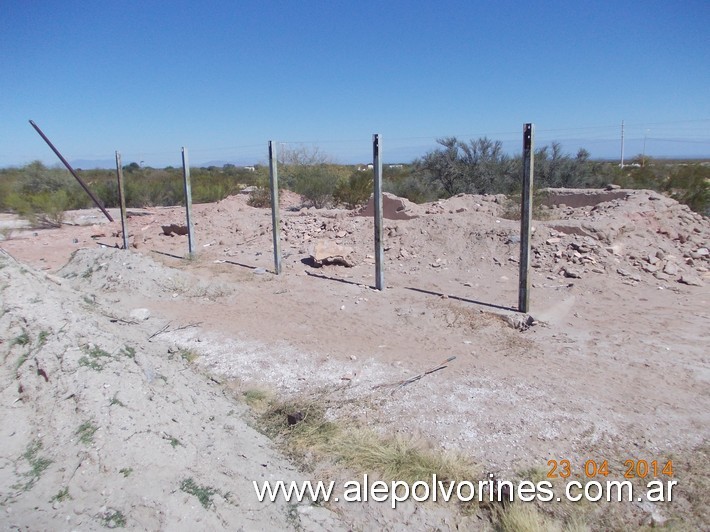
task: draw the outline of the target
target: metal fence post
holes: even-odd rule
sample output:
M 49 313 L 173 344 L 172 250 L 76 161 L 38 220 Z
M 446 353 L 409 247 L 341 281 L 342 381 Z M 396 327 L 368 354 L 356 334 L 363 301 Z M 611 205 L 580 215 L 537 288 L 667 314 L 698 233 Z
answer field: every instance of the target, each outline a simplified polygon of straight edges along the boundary
M 122 173 L 121 155 L 117 150 L 115 153 L 116 160 L 118 193 L 119 199 L 121 222 L 123 241 L 123 249 L 128 249 L 128 237 L 126 219 L 126 205 L 124 189 L 123 172 Z
M 186 214 L 188 234 L 188 246 L 190 258 L 194 257 L 195 251 L 194 229 L 192 217 L 192 201 L 191 192 L 190 171 L 188 159 L 188 153 L 186 148 L 182 146 L 182 156 L 184 185 L 184 190 L 186 210 Z
M 373 158 L 374 180 L 374 227 L 375 249 L 376 275 L 376 288 L 379 290 L 385 290 L 383 264 L 384 260 L 383 251 L 383 220 L 382 187 L 382 173 L 381 148 L 380 136 L 377 134 L 373 134 Z
M 271 198 L 272 220 L 273 249 L 274 257 L 274 265 L 275 275 L 281 274 L 282 268 L 280 242 L 280 221 L 279 198 L 278 180 L 277 159 L 277 150 L 275 144 L 270 140 L 268 144 L 269 154 L 270 186 Z
M 534 124 L 526 123 L 523 128 L 523 165 L 521 211 L 520 248 L 519 275 L 519 292 L 518 311 L 523 312 L 529 312 L 529 297 L 530 285 L 529 272 L 530 268 L 531 234 L 534 162 Z
M 102 212 L 110 222 L 114 221 L 102 203 L 89 188 L 59 151 L 33 120 L 29 120 L 29 122 L 36 131 L 53 151 L 68 170 L 79 183 L 84 190 L 90 197 L 94 203 Z

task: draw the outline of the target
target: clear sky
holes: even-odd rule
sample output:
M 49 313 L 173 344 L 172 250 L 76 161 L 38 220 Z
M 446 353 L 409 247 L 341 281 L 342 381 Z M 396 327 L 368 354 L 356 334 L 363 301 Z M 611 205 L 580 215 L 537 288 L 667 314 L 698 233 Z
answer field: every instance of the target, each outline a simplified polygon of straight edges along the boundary
M 433 147 L 436 137 L 456 135 L 465 140 L 485 136 L 503 141 L 511 153 L 520 152 L 523 122 L 536 124 L 536 146 L 558 140 L 569 154 L 584 146 L 595 157 L 619 156 L 621 124 L 625 120 L 626 158 L 645 151 L 650 156 L 710 156 L 710 4 L 707 0 L 659 1 L 483 1 L 306 0 L 152 1 L 0 0 L 0 166 L 19 165 L 38 159 L 54 165 L 57 160 L 27 121 L 33 119 L 70 161 L 111 161 L 118 149 L 125 163 L 143 161 L 151 166 L 180 165 L 180 147 L 187 146 L 193 166 L 216 161 L 249 164 L 266 161 L 267 141 L 318 146 L 340 163 L 367 162 L 371 157 L 371 135 L 381 133 L 384 162 L 407 162 Z

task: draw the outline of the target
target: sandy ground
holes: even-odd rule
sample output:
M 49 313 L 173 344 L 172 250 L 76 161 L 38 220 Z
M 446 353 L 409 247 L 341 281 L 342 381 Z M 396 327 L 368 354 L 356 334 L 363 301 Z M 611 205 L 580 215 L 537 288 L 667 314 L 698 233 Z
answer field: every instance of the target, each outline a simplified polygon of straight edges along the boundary
M 3 370 L 0 494 L 7 528 L 102 528 L 117 511 L 134 527 L 148 529 L 239 528 L 367 529 L 372 524 L 391 529 L 476 527 L 466 519 L 429 506 L 406 505 L 397 513 L 374 505 L 294 508 L 257 503 L 249 480 L 264 478 L 301 478 L 271 444 L 243 423 L 244 406 L 214 381 L 264 387 L 284 396 L 326 393 L 338 404 L 329 415 L 427 441 L 434 448 L 465 453 L 484 469 L 506 479 L 529 468 L 548 469 L 548 459 L 569 459 L 579 470 L 587 459 L 608 460 L 618 475 L 627 459 L 665 460 L 679 456 L 691 470 L 710 433 L 710 304 L 710 221 L 654 191 L 558 192 L 535 221 L 530 318 L 516 313 L 519 223 L 504 218 L 508 203 L 502 196 L 461 196 L 427 205 L 401 204 L 412 219 L 385 220 L 385 291 L 374 290 L 373 219 L 343 210 L 299 209 L 299 199 L 287 193 L 282 204 L 283 274 L 273 275 L 270 210 L 249 207 L 243 194 L 194 208 L 197 257 L 187 261 L 187 236 L 166 235 L 161 226 L 184 223 L 183 208 L 134 209 L 128 221 L 131 249 L 119 251 L 120 223 L 107 223 L 98 210 L 69 213 L 65 227 L 50 230 L 6 229 L 0 273 Z M 317 243 L 337 246 L 354 266 L 314 266 L 309 258 Z M 182 488 L 186 479 L 219 489 L 208 509 Z M 395 391 L 383 385 L 410 378 L 453 356 L 447 367 Z M 53 463 L 25 490 L 34 455 L 46 455 Z M 98 427 L 91 442 L 82 443 L 76 430 L 88 421 Z M 651 513 L 673 515 L 674 508 L 635 508 L 640 523 Z M 178 355 L 188 349 L 200 356 L 192 366 Z M 101 371 L 80 362 L 81 358 L 106 364 Z M 27 346 L 14 342 L 25 330 L 30 337 Z M 55 496 L 65 487 L 72 498 L 60 501 Z M 42 450 L 27 454 L 39 441 Z

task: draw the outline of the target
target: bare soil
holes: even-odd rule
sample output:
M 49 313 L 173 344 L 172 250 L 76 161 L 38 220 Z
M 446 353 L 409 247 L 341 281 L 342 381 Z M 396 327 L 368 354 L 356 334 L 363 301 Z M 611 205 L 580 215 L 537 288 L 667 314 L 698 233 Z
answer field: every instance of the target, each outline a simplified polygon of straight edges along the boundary
M 328 416 L 421 440 L 434 449 L 463 453 L 499 478 L 513 478 L 530 469 L 549 470 L 548 460 L 569 459 L 578 474 L 587 459 L 608 460 L 615 477 L 623 473 L 625 459 L 673 460 L 689 475 L 708 475 L 705 461 L 710 430 L 710 253 L 710 221 L 654 191 L 614 191 L 613 195 L 600 191 L 555 191 L 535 222 L 530 316 L 517 313 L 519 222 L 508 219 L 511 203 L 502 196 L 460 196 L 423 206 L 401 202 L 411 219 L 385 220 L 385 291 L 375 290 L 373 219 L 347 210 L 300 209 L 300 198 L 286 193 L 281 206 L 283 274 L 274 275 L 270 210 L 248 207 L 244 194 L 194 207 L 196 256 L 187 260 L 187 236 L 166 235 L 161 226 L 184 225 L 184 208 L 129 210 L 130 250 L 121 250 L 121 223 L 108 223 L 98 210 L 69 213 L 62 229 L 26 229 L 7 219 L 0 265 L 2 380 L 0 478 L 0 520 L 8 529 L 101 528 L 118 511 L 132 527 L 149 529 L 242 528 L 367 529 L 373 524 L 392 529 L 478 527 L 473 518 L 430 505 L 406 504 L 396 513 L 376 504 L 294 507 L 257 503 L 250 481 L 271 477 L 290 480 L 309 475 L 295 470 L 268 440 L 244 424 L 247 407 L 233 393 L 260 386 L 284 397 L 326 394 L 337 403 Z M 637 524 L 687 517 L 702 528 L 710 523 L 693 513 L 700 495 L 682 490 L 676 502 L 652 507 L 631 504 L 628 513 Z M 341 246 L 354 266 L 315 266 L 309 257 L 318 241 Z M 37 441 L 52 464 L 27 490 L 28 447 Z M 187 478 L 217 491 L 208 509 L 180 486 Z M 454 356 L 446 367 L 400 388 L 389 386 L 416 376 Z M 95 346 L 107 353 L 101 371 L 85 364 Z M 91 442 L 78 441 L 77 429 L 87 421 L 98 427 Z M 54 497 L 65 487 L 72 499 Z M 27 332 L 28 344 L 16 341 Z

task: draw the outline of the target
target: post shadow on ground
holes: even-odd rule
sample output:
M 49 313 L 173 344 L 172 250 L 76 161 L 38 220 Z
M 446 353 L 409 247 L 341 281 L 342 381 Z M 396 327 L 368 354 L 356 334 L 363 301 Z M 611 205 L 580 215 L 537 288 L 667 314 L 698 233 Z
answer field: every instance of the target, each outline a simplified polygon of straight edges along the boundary
M 260 267 L 257 266 L 249 265 L 230 260 L 221 260 L 220 263 L 225 263 L 238 266 L 249 269 L 254 270 Z M 267 269 L 262 267 L 264 270 L 270 273 L 275 274 L 274 270 Z
M 306 270 L 306 274 L 309 276 L 327 280 L 329 280 L 357 286 L 367 286 L 372 289 L 376 291 L 376 287 L 372 285 L 369 285 L 363 282 L 358 282 L 340 278 L 328 276 L 321 273 L 317 273 Z M 321 267 L 317 265 L 312 257 L 310 257 L 301 259 L 301 263 L 302 263 L 313 268 L 317 268 Z
M 254 270 L 258 268 L 257 266 L 249 265 L 230 260 L 220 260 L 220 263 L 225 263 L 234 265 L 242 267 L 247 269 Z M 150 250 L 155 253 L 163 255 L 182 260 L 189 260 L 189 257 L 181 256 L 161 251 L 155 250 Z M 264 270 L 270 273 L 274 273 L 275 271 L 264 268 Z
M 449 298 L 464 302 L 499 310 L 512 311 L 516 312 L 519 310 L 514 307 L 499 305 L 491 303 L 488 303 L 459 296 L 447 294 L 419 288 L 411 287 L 404 287 L 405 289 L 417 292 L 441 297 L 445 296 Z
M 151 252 L 162 255 L 182 260 L 187 260 L 186 257 L 177 255 L 171 253 L 160 251 L 153 249 L 152 248 Z
M 517 308 L 509 306 L 499 305 L 462 297 L 424 289 L 412 287 L 404 287 L 405 289 L 429 295 L 441 297 L 445 295 L 450 299 L 454 299 L 460 301 L 499 310 L 519 312 Z M 359 286 L 365 285 L 376 291 L 376 287 L 372 285 L 366 285 L 366 283 L 358 282 L 317 273 L 306 270 L 306 274 L 309 276 L 332 281 Z M 305 265 L 318 268 L 311 257 L 300 260 Z

